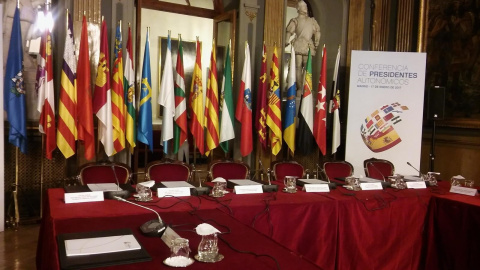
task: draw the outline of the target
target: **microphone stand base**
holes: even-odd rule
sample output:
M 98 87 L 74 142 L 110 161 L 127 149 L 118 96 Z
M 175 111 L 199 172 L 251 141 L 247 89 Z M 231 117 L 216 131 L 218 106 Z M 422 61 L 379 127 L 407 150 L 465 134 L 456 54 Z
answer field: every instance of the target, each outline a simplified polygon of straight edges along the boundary
M 193 189 L 192 190 L 193 195 L 196 196 L 206 195 L 210 194 L 211 190 L 211 188 L 207 186 L 203 186 L 201 187 L 196 187 Z
M 271 192 L 277 192 L 278 190 L 278 185 L 273 184 L 267 185 L 266 184 L 262 185 L 262 187 L 263 191 L 268 193 Z

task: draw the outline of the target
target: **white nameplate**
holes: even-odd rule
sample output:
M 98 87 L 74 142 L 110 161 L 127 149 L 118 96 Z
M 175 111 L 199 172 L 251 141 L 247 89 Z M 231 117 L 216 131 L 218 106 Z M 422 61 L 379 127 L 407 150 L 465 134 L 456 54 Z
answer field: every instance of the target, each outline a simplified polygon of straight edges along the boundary
M 174 240 L 177 238 L 181 238 L 175 231 L 168 226 L 167 227 L 162 236 L 161 239 L 170 249 L 172 245 L 172 240 Z
M 65 203 L 74 203 L 89 202 L 104 201 L 104 193 L 101 191 L 94 191 L 92 192 L 81 192 L 69 193 L 65 193 L 64 197 Z
M 450 192 L 465 195 L 472 196 L 476 196 L 477 192 L 477 189 L 464 187 L 456 186 L 452 186 L 450 190 Z
M 305 191 L 308 192 L 330 192 L 330 190 L 328 184 L 305 184 L 304 187 Z
M 426 187 L 426 185 L 424 181 L 408 181 L 406 182 L 407 188 L 412 189 L 425 189 Z
M 237 194 L 252 194 L 263 193 L 262 185 L 255 184 L 257 185 L 238 185 L 234 186 L 234 192 Z
M 360 183 L 360 186 L 362 190 L 383 190 L 383 188 L 381 182 L 363 182 L 365 183 Z
M 177 187 L 173 188 L 158 188 L 157 191 L 157 196 L 159 197 L 172 196 L 177 197 L 188 196 L 192 195 L 190 193 L 190 188 L 188 187 Z

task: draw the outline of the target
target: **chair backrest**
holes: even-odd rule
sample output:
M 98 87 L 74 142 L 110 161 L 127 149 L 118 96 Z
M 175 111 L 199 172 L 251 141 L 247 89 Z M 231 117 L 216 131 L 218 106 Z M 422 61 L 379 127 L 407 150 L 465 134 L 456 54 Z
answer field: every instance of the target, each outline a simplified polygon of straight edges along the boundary
M 155 182 L 168 181 L 190 181 L 191 169 L 189 165 L 183 162 L 166 159 L 167 160 L 155 161 L 151 162 L 147 164 L 145 171 L 146 175 L 145 176 L 145 181 L 154 180 Z
M 302 165 L 297 162 L 293 161 L 281 161 L 273 163 L 273 167 L 272 171 L 273 175 L 273 179 L 277 181 L 283 181 L 285 176 L 295 176 L 301 179 L 304 175 L 304 169 Z
M 364 161 L 364 166 L 365 172 L 367 177 L 373 178 L 381 180 L 387 180 L 388 176 L 390 176 L 394 175 L 394 166 L 390 161 L 382 159 L 371 158 Z
M 88 163 L 79 168 L 79 173 L 78 173 L 81 184 L 83 185 L 95 183 L 116 183 L 118 178 L 119 184 L 124 184 L 129 183 L 131 176 L 131 171 L 130 167 L 126 164 L 117 162 L 100 162 L 96 163 Z
M 337 181 L 336 177 L 337 178 L 344 178 L 353 175 L 354 169 L 351 163 L 350 163 L 346 161 L 336 161 L 334 162 L 325 162 L 323 166 L 323 168 L 328 180 L 333 181 Z
M 213 162 L 209 166 L 209 175 L 210 181 L 218 177 L 221 177 L 227 180 L 234 179 L 249 179 L 250 170 L 248 165 L 240 161 L 224 160 L 218 160 Z

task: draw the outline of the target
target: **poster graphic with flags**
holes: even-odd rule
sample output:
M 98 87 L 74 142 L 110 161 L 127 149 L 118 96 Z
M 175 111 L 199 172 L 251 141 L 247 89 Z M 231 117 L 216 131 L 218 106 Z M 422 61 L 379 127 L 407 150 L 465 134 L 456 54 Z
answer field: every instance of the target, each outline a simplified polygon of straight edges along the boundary
M 322 66 L 320 78 L 320 82 L 318 86 L 317 98 L 314 123 L 314 128 L 313 130 L 315 139 L 319 148 L 323 155 L 326 155 L 326 94 L 326 63 L 327 59 L 326 50 L 325 46 L 323 47 L 322 62 Z
M 78 140 L 84 142 L 84 155 L 87 160 L 93 159 L 95 155 L 95 143 L 94 139 L 93 116 L 91 88 L 90 61 L 89 57 L 88 38 L 86 18 L 87 17 L 83 16 L 81 37 L 80 42 L 79 57 L 77 65 L 77 104 L 81 104 L 81 106 L 77 106 L 77 112 L 78 122 L 77 126 L 78 136 Z
M 52 159 L 52 154 L 56 146 L 56 135 L 55 112 L 54 81 L 53 83 L 53 67 L 52 44 L 50 31 L 47 26 L 41 38 L 40 52 L 36 80 L 36 89 L 38 93 L 37 111 L 40 113 L 39 124 L 39 132 L 44 134 L 45 142 L 45 155 L 47 159 Z
M 300 106 L 299 117 L 298 115 L 299 122 L 298 135 L 297 133 L 298 150 L 305 155 L 309 155 L 312 151 L 315 140 L 313 136 L 313 106 L 312 83 L 312 59 L 310 49 L 309 51 L 306 66 L 304 78 L 303 93 Z
M 418 168 L 420 167 L 421 144 L 422 138 L 423 104 L 425 81 L 425 73 L 426 53 L 420 53 L 363 51 L 353 51 L 352 54 L 349 93 L 346 146 L 346 158 L 354 167 L 355 171 L 363 171 L 363 161 L 372 157 L 391 161 L 395 167 L 395 172 L 406 175 L 418 174 L 407 162 Z
M 6 69 L 4 80 L 4 110 L 6 111 L 8 120 L 10 125 L 8 138 L 9 142 L 19 148 L 22 153 L 26 153 L 27 149 L 26 116 L 26 108 L 25 87 L 23 75 L 23 52 L 19 8 L 15 9 L 10 42 L 7 60 Z
M 147 28 L 146 40 L 145 47 L 143 63 L 141 85 L 141 89 L 139 105 L 139 117 L 137 133 L 137 140 L 147 145 L 152 153 L 153 151 L 152 108 L 151 101 L 152 92 L 151 85 L 151 76 L 149 44 L 149 28 Z
M 277 155 L 280 151 L 282 147 L 282 140 L 281 117 L 281 101 L 280 92 L 279 69 L 277 49 L 275 45 L 272 59 L 272 64 L 270 72 L 270 86 L 268 102 L 268 108 L 266 122 L 270 129 L 270 141 L 273 155 Z
M 174 146 L 173 153 L 177 154 L 180 148 L 187 140 L 187 119 L 186 104 L 185 81 L 185 77 L 183 59 L 183 49 L 181 37 L 179 37 L 179 42 L 178 46 L 177 59 L 175 79 L 175 97 L 174 138 Z
M 61 85 L 59 97 L 59 111 L 57 135 L 57 146 L 66 159 L 74 155 L 76 151 L 77 129 L 76 122 L 77 118 L 76 114 L 77 98 L 76 73 L 77 69 L 77 60 L 76 60 L 72 18 L 67 11 L 67 25 L 64 51 L 60 85 Z
M 173 138 L 173 119 L 175 115 L 175 100 L 174 93 L 173 70 L 171 52 L 171 43 L 170 34 L 168 34 L 167 46 L 167 50 L 165 60 L 163 73 L 161 81 L 160 92 L 158 98 L 158 102 L 163 108 L 162 126 L 161 139 L 160 143 L 163 147 L 164 153 L 168 155 L 168 141 Z
M 267 76 L 266 72 L 267 68 L 267 62 L 266 47 L 264 43 L 263 45 L 262 60 L 260 72 L 259 84 L 257 90 L 257 95 L 255 117 L 255 123 L 256 131 L 258 135 L 258 139 L 264 151 L 267 147 L 267 131 L 266 126 L 267 104 Z
M 136 107 L 135 85 L 135 77 L 133 67 L 133 54 L 132 45 L 131 30 L 129 26 L 128 31 L 128 38 L 126 48 L 126 59 L 125 63 L 124 84 L 124 98 L 126 110 L 125 109 L 126 119 L 126 139 L 130 146 L 130 152 L 133 153 L 133 150 L 136 145 Z
M 230 53 L 231 43 L 231 39 L 227 48 L 226 57 L 224 67 L 222 87 L 220 101 L 221 99 L 220 116 L 220 136 L 219 141 L 221 147 L 225 153 L 228 153 L 230 149 L 229 144 L 229 140 L 235 139 L 234 128 L 234 115 L 232 85 L 232 79 L 231 58 Z
M 284 139 L 286 143 L 292 154 L 294 154 L 295 150 L 295 135 L 296 127 L 295 123 L 296 109 L 296 90 L 295 53 L 294 48 L 295 47 L 291 46 L 291 54 L 288 75 L 288 83 L 287 97 L 285 117 L 284 124 Z
M 241 124 L 241 146 L 240 144 L 241 155 L 244 157 L 248 155 L 252 152 L 253 148 L 252 127 L 252 101 L 251 78 L 250 51 L 248 43 L 246 41 L 245 46 L 245 58 L 240 87 L 239 94 L 237 101 L 236 114 L 236 118 Z

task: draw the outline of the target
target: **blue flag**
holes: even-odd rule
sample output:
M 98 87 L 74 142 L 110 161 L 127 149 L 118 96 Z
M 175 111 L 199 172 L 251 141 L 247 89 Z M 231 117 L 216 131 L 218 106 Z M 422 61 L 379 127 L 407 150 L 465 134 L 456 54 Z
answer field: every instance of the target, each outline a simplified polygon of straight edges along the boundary
M 26 153 L 27 144 L 26 121 L 26 107 L 25 88 L 23 76 L 23 54 L 22 39 L 20 21 L 19 9 L 16 8 L 14 16 L 11 36 L 5 75 L 4 80 L 4 109 L 7 113 L 9 124 L 10 122 L 9 137 L 9 142 L 20 148 L 21 152 Z
M 153 152 L 153 142 L 152 119 L 152 111 L 151 98 L 152 94 L 151 83 L 150 58 L 149 47 L 149 33 L 147 29 L 147 34 L 145 48 L 141 84 L 141 89 L 139 107 L 139 125 L 137 131 L 137 139 L 143 143 L 149 145 L 149 149 Z

